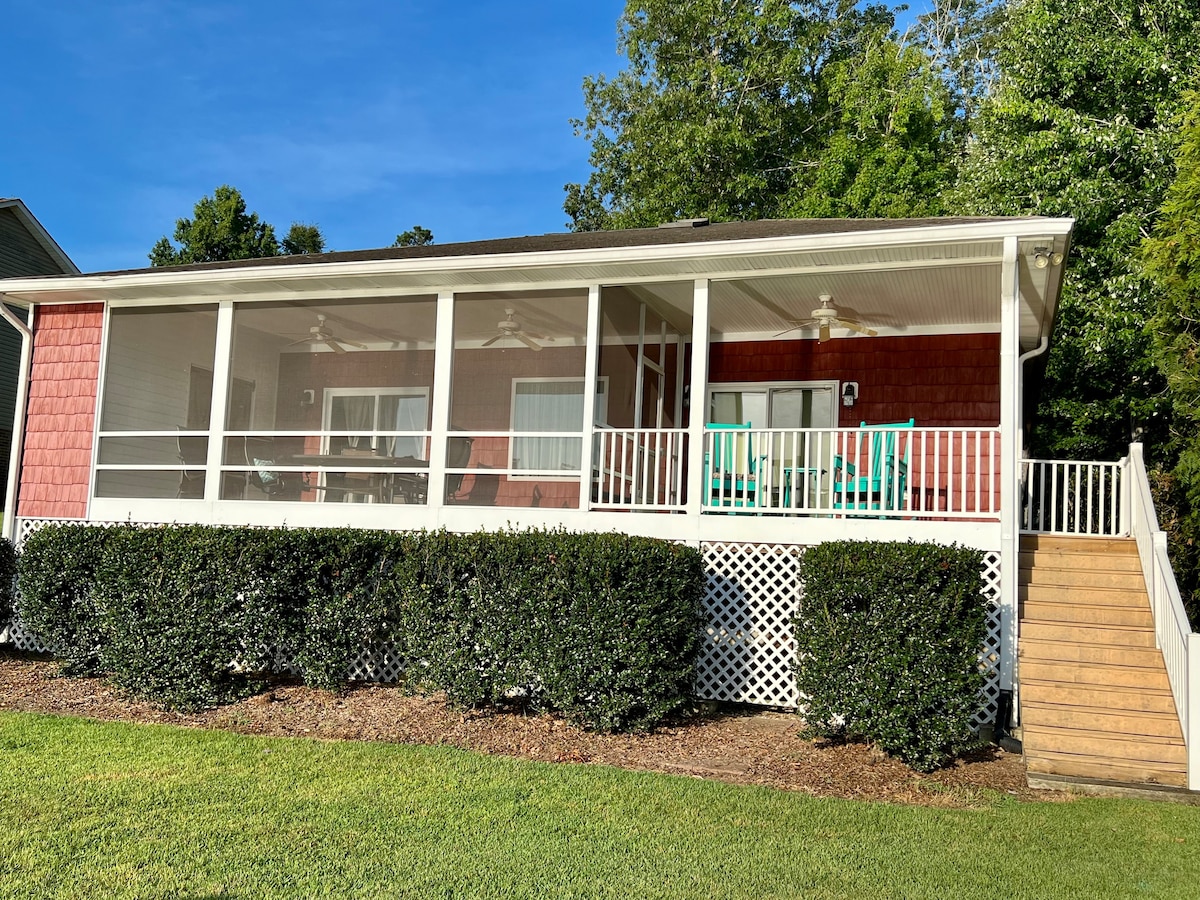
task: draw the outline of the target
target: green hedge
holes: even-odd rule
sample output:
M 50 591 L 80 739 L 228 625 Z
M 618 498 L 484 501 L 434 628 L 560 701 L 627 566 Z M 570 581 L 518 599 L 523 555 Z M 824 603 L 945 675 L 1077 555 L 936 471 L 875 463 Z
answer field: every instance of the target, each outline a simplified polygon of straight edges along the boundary
M 173 707 L 192 708 L 226 702 L 255 690 L 254 679 L 281 658 L 291 659 L 307 684 L 335 690 L 344 686 L 349 662 L 366 647 L 389 646 L 404 661 L 404 685 L 416 691 L 445 691 L 452 703 L 473 706 L 499 705 L 516 699 L 603 731 L 650 727 L 685 704 L 693 679 L 703 578 L 699 552 L 667 542 L 623 536 L 541 531 L 468 534 L 401 533 L 347 529 L 259 529 L 192 526 L 99 528 L 51 525 L 38 530 L 26 543 L 19 562 L 19 617 L 75 672 L 107 671 L 125 688 Z
M 919 770 L 934 769 L 973 742 L 972 719 L 979 709 L 983 677 L 977 661 L 986 635 L 987 604 L 983 593 L 981 552 L 966 548 L 933 544 L 838 541 L 807 548 L 799 566 L 805 593 L 795 623 L 797 647 L 797 687 L 805 699 L 805 724 L 814 735 L 868 739 Z

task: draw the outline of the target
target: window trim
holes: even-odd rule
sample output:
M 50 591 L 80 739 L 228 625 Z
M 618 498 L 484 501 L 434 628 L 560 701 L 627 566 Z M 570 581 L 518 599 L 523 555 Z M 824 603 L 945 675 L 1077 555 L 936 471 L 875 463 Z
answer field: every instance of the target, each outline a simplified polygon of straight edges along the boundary
M 562 470 L 571 473 L 561 476 L 551 476 L 535 474 L 524 474 L 515 466 L 513 453 L 515 441 L 512 435 L 517 433 L 514 422 L 518 384 L 578 383 L 586 387 L 586 375 L 574 376 L 539 376 L 513 377 L 511 381 L 509 415 L 509 433 L 507 459 L 508 478 L 514 480 L 532 480 L 556 482 L 577 481 L 580 476 L 579 470 Z M 589 452 L 591 434 L 596 425 L 602 425 L 607 420 L 609 389 L 609 375 L 598 375 L 591 428 L 585 422 L 579 434 L 584 450 L 580 457 L 586 462 Z M 549 432 L 551 437 L 559 432 Z

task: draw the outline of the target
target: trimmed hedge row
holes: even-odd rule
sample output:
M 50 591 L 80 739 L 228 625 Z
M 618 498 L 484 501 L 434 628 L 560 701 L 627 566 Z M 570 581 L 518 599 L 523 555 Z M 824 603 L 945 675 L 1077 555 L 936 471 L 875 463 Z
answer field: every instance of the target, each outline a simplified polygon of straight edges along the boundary
M 928 771 L 941 765 L 974 742 L 972 719 L 979 709 L 983 676 L 977 659 L 986 636 L 987 602 L 983 594 L 981 551 L 931 543 L 899 543 L 836 541 L 807 548 L 799 565 L 805 594 L 795 624 L 797 648 L 797 686 L 806 703 L 805 724 L 812 735 L 869 739 L 915 768 Z
M 11 621 L 13 610 L 13 590 L 16 571 L 16 556 L 12 543 L 4 538 L 0 538 L 0 631 Z
M 186 526 L 163 527 L 50 525 L 27 538 L 19 562 L 19 617 L 76 673 L 108 672 L 128 690 L 184 710 L 231 701 L 256 690 L 252 673 L 268 672 L 279 658 L 290 659 L 310 686 L 342 689 L 350 662 L 366 647 L 391 646 L 404 662 L 404 687 L 419 691 L 444 690 L 453 704 L 486 707 L 519 698 L 534 708 L 554 711 L 595 730 L 648 728 L 684 705 L 691 689 L 698 641 L 703 574 L 698 551 L 667 542 L 624 536 L 542 531 L 467 534 L 382 532 L 353 529 L 263 529 Z

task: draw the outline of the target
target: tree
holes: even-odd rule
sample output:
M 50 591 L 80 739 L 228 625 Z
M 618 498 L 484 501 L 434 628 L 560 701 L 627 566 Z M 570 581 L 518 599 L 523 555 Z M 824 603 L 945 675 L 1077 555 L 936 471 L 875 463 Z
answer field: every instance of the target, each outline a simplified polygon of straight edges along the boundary
M 629 0 L 619 24 L 619 50 L 629 59 L 626 69 L 611 79 L 599 75 L 584 80 L 586 116 L 572 124 L 591 145 L 591 174 L 585 183 L 567 184 L 564 208 L 575 230 L 647 226 L 683 217 L 704 216 L 717 220 L 797 215 L 921 215 L 935 212 L 941 190 L 951 171 L 941 150 L 954 125 L 949 96 L 927 56 L 901 44 L 893 35 L 894 15 L 885 5 L 860 5 L 850 0 L 760 0 L 698 0 L 685 4 L 664 0 Z
M 176 221 L 173 244 L 165 235 L 155 244 L 149 255 L 152 266 L 169 266 L 203 262 L 270 257 L 284 255 L 322 252 L 325 241 L 316 225 L 293 224 L 282 244 L 277 240 L 273 226 L 260 220 L 257 213 L 247 213 L 245 200 L 237 189 L 223 184 L 215 190 L 212 197 L 205 196 L 195 204 L 193 219 L 181 218 Z
M 434 237 L 431 231 L 419 225 L 414 225 L 412 229 L 403 232 L 398 234 L 392 246 L 397 247 L 424 246 L 434 243 Z
M 960 212 L 980 214 L 1072 216 L 1076 224 L 1038 418 L 1030 432 L 1033 453 L 1052 457 L 1116 459 L 1133 436 L 1145 434 L 1150 451 L 1165 447 L 1168 408 L 1163 381 L 1151 361 L 1145 326 L 1153 294 L 1140 268 L 1139 243 L 1150 230 L 1174 170 L 1175 120 L 1183 88 L 1197 78 L 1195 44 L 1200 6 L 1193 0 L 1162 0 L 1155 5 L 1129 0 L 1026 0 L 1010 5 L 998 48 L 999 76 L 994 93 L 984 100 L 950 206 Z

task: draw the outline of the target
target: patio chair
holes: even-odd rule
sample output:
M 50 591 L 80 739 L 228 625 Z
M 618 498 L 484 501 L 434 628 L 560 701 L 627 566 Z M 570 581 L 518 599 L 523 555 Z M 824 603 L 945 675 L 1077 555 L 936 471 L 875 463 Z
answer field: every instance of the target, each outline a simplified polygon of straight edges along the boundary
M 204 495 L 208 440 L 206 436 L 179 434 L 177 438 L 177 454 L 179 461 L 186 467 L 181 471 L 177 494 L 178 499 L 202 499 Z M 181 430 L 185 426 L 178 426 Z
M 832 488 L 832 508 L 837 510 L 884 511 L 897 509 L 903 505 L 907 489 L 907 476 L 911 443 L 906 441 L 902 455 L 897 456 L 898 430 L 915 428 L 915 418 L 906 422 L 871 425 L 861 421 L 860 429 L 870 433 L 869 461 L 871 469 L 869 474 L 860 475 L 854 462 L 844 459 L 842 455 L 835 455 Z M 861 448 L 865 437 L 860 433 L 857 437 L 856 455 L 861 459 Z
M 758 505 L 758 475 L 759 463 L 762 458 L 754 454 L 754 444 L 750 431 L 752 423 L 741 424 L 707 423 L 706 428 L 713 432 L 711 459 L 708 453 L 705 458 L 705 479 L 709 486 L 710 506 L 725 507 L 752 507 Z
M 255 437 L 245 437 L 245 464 L 251 468 L 247 473 L 247 484 L 259 491 L 270 499 L 289 499 L 299 497 L 300 491 L 307 486 L 299 474 L 277 472 L 274 468 L 277 464 L 277 452 L 274 442 L 271 438 Z
M 464 468 L 468 466 L 471 456 L 474 439 L 469 437 L 453 436 L 448 438 L 447 462 L 448 468 Z M 450 503 L 456 502 L 458 493 L 461 489 L 465 477 L 465 473 L 451 473 L 446 476 L 445 502 Z

